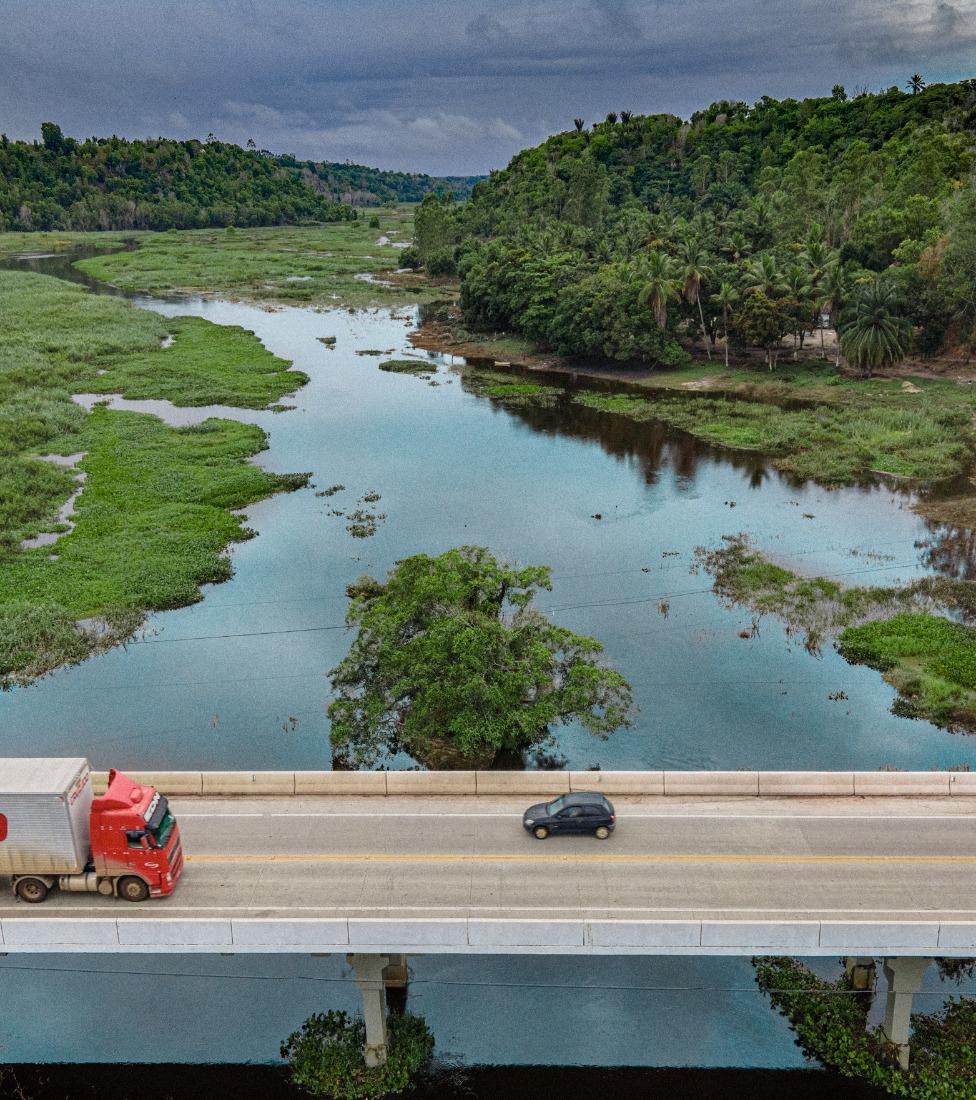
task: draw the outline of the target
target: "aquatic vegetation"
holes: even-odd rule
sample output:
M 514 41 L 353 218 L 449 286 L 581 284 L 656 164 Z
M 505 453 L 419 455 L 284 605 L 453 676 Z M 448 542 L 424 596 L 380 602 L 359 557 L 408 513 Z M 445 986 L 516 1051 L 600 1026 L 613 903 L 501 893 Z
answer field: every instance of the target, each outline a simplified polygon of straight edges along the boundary
M 976 1087 L 976 998 L 952 998 L 936 1012 L 914 1015 L 910 1068 L 905 1072 L 893 1064 L 893 1048 L 879 1029 L 868 1030 L 869 997 L 855 995 L 846 977 L 832 982 L 817 977 L 805 965 L 795 959 L 772 957 L 754 960 L 758 987 L 770 997 L 771 1004 L 788 1020 L 804 1053 L 844 1076 L 872 1085 L 888 1094 L 916 1100 L 969 1100 Z
M 387 518 L 385 513 L 375 513 L 362 509 L 357 509 L 345 515 L 350 522 L 347 526 L 346 530 L 352 537 L 361 539 L 371 537 L 376 534 L 380 524 Z
M 665 394 L 647 398 L 637 395 L 582 391 L 573 397 L 581 405 L 638 421 L 659 421 L 711 443 L 731 449 L 757 451 L 770 456 L 777 469 L 826 484 L 843 484 L 872 473 L 929 479 L 948 477 L 964 470 L 972 447 L 971 409 L 959 401 L 934 402 L 915 408 L 859 403 L 833 405 L 797 403 L 785 407 L 772 403 L 698 395 L 681 397 Z
M 152 292 L 187 290 L 267 302 L 346 307 L 388 306 L 425 301 L 444 292 L 430 287 L 417 275 L 392 275 L 395 258 L 375 246 L 376 232 L 361 221 L 302 227 L 239 228 L 229 237 L 224 230 L 186 230 L 147 235 L 139 239 L 139 248 L 83 259 L 76 265 L 86 272 L 122 288 Z M 384 229 L 391 237 L 412 234 L 412 211 L 408 208 L 384 208 L 379 215 Z M 356 275 L 386 273 L 382 284 L 356 279 Z
M 379 364 L 379 369 L 383 372 L 415 375 L 419 377 L 428 377 L 437 371 L 437 365 L 428 361 L 413 359 L 399 359 L 395 360 L 387 360 Z
M 0 620 L 0 682 L 25 681 L 129 637 L 148 610 L 178 606 L 199 599 L 199 584 L 227 578 L 232 570 L 224 548 L 250 534 L 234 511 L 273 493 L 303 485 L 307 477 L 269 474 L 248 460 L 266 446 L 266 434 L 257 427 L 212 418 L 197 428 L 174 430 L 148 414 L 115 412 L 98 406 L 89 414 L 70 399 L 73 392 L 120 392 L 129 397 L 166 398 L 186 406 L 220 402 L 260 408 L 303 383 L 306 377 L 269 353 L 251 333 L 193 318 L 168 319 L 46 276 L 0 270 Z M 85 475 L 83 492 L 75 502 L 70 532 L 58 516 L 63 503 L 76 491 L 78 471 Z M 60 532 L 55 555 L 48 546 L 22 550 L 22 542 L 45 532 Z M 73 456 L 60 464 L 40 456 Z M 171 347 L 161 346 L 166 335 L 174 336 Z
M 800 637 L 808 651 L 817 652 L 830 637 L 845 660 L 877 668 L 900 693 L 892 711 L 903 716 L 927 719 L 948 729 L 976 731 L 976 628 L 946 617 L 946 612 L 972 620 L 976 611 L 976 584 L 942 577 L 925 577 L 899 587 L 845 587 L 828 577 L 802 577 L 771 562 L 751 546 L 746 536 L 727 537 L 718 549 L 697 548 L 696 560 L 714 579 L 714 590 L 728 602 L 745 606 L 757 615 L 774 614 L 783 620 L 789 635 Z
M 319 490 L 314 494 L 318 497 L 322 497 L 329 498 L 345 490 L 345 486 L 341 484 L 335 484 L 323 490 Z

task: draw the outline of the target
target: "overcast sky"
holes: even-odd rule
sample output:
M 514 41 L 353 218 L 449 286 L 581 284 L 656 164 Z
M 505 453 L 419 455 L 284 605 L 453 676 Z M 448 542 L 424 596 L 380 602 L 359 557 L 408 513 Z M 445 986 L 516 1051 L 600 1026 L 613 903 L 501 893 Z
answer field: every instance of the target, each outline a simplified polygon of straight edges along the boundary
M 572 125 L 574 116 L 594 122 L 611 110 L 688 114 L 714 100 L 826 94 L 837 81 L 850 90 L 901 84 L 917 69 L 930 82 L 976 76 L 976 0 L 501 0 L 0 0 L 0 128 L 13 138 L 35 138 L 42 121 L 57 121 L 67 134 L 219 138 L 314 158 L 441 174 L 479 174 L 504 165 L 515 151 Z

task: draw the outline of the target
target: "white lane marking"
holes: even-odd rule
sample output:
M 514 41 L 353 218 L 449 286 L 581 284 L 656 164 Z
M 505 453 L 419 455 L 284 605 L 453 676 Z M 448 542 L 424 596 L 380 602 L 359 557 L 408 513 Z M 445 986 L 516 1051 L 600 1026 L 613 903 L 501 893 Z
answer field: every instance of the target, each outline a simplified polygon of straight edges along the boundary
M 891 822 L 906 821 L 955 821 L 976 816 L 976 807 L 968 808 L 956 814 L 845 814 L 824 815 L 814 813 L 804 814 L 737 814 L 715 813 L 695 814 L 673 813 L 617 813 L 618 821 L 641 820 L 718 820 L 726 822 L 744 820 L 843 821 L 875 820 Z M 178 819 L 209 819 L 255 817 L 300 818 L 493 818 L 512 820 L 521 816 L 522 811 L 496 812 L 443 812 L 395 811 L 373 812 L 336 811 L 334 812 L 277 811 L 264 813 L 178 813 Z

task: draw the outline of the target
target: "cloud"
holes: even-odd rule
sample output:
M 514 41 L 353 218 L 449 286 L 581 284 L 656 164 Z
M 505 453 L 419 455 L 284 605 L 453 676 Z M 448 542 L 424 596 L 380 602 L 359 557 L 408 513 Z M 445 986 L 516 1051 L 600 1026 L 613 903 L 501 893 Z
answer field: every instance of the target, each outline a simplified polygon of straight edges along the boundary
M 916 68 L 929 80 L 971 77 L 976 53 L 976 0 L 590 0 L 280 0 L 274 5 L 244 0 L 4 0 L 4 32 L 0 40 L 0 120 L 11 136 L 35 137 L 43 120 L 56 119 L 68 133 L 172 134 L 183 137 L 208 133 L 310 158 L 365 161 L 383 166 L 448 174 L 482 172 L 501 165 L 520 147 L 570 125 L 573 117 L 602 118 L 609 110 L 692 112 L 714 99 L 821 94 L 836 82 L 873 88 L 903 83 Z

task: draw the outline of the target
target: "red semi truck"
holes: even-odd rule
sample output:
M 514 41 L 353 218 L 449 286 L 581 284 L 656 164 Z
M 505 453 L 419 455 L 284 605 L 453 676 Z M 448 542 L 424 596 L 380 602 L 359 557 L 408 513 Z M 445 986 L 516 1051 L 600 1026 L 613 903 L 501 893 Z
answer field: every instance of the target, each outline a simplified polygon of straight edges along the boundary
M 165 797 L 151 786 L 137 783 L 111 769 L 106 794 L 94 797 L 90 763 L 84 759 L 0 758 L 0 875 L 11 876 L 14 893 L 24 902 L 41 903 L 55 885 L 64 891 L 115 896 L 134 902 L 172 894 L 184 864 L 179 828 Z

